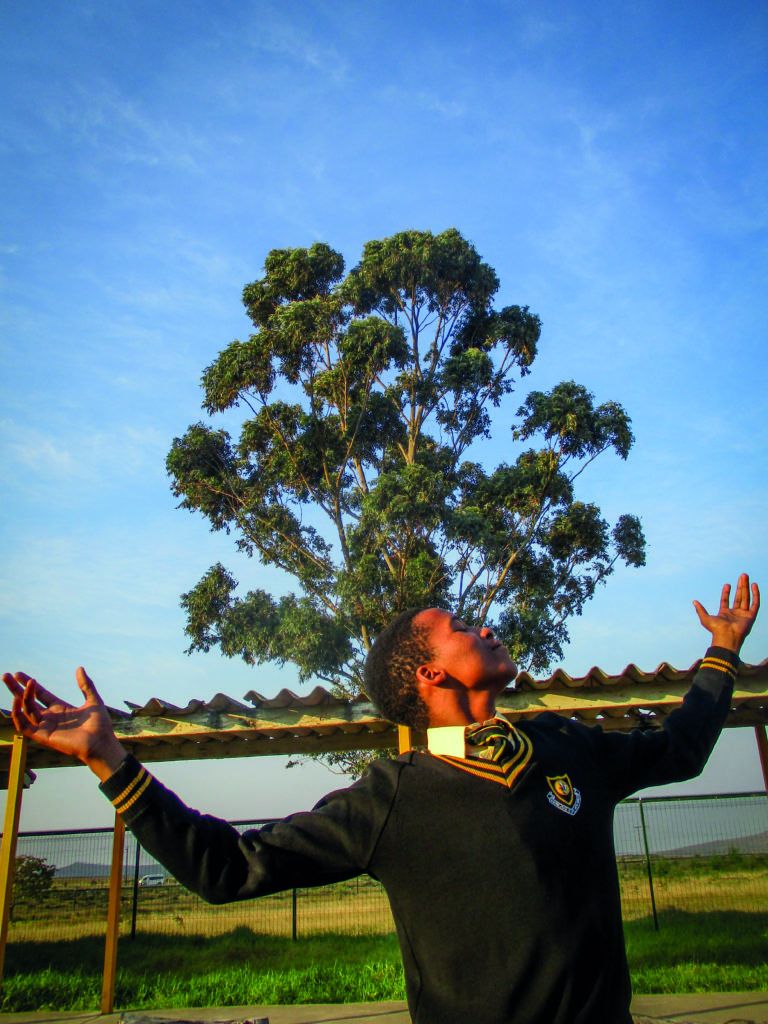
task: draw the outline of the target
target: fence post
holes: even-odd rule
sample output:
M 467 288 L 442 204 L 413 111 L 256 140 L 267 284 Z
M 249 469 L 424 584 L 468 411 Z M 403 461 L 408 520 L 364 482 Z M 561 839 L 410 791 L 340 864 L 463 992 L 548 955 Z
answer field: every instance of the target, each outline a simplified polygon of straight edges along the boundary
M 648 843 L 642 798 L 640 796 L 638 800 L 640 812 L 643 838 L 645 852 L 650 894 L 655 929 L 658 933 L 659 929 L 655 900 L 651 862 Z
M 125 828 L 122 818 L 116 813 L 113 838 L 106 944 L 101 1003 L 101 1014 L 109 1014 L 113 1012 L 119 926 L 119 920 Z
M 0 849 L 0 984 L 2 978 L 10 912 L 15 864 L 15 855 L 21 807 L 28 739 L 17 734 L 13 739 L 2 841 Z
M 294 887 L 292 891 L 292 940 L 297 942 L 297 891 Z
M 136 930 L 138 895 L 138 888 L 140 865 L 140 860 L 141 848 L 137 840 L 135 840 L 136 848 L 133 888 L 132 915 L 130 938 L 133 942 L 135 938 Z

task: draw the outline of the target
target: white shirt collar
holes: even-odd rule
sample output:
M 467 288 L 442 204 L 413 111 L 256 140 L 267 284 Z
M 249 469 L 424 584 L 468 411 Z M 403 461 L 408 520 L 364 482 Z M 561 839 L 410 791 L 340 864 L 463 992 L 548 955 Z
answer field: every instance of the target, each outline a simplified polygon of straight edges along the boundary
M 427 743 L 429 752 L 433 754 L 464 758 L 467 756 L 465 738 L 465 726 L 449 726 L 445 727 L 428 728 L 427 733 Z
M 479 757 L 477 746 L 468 747 L 465 741 L 466 726 L 446 726 L 446 727 L 427 728 L 427 744 L 430 754 L 464 758 L 470 757 L 475 758 Z M 509 725 L 506 719 L 501 719 L 498 713 L 495 717 Z

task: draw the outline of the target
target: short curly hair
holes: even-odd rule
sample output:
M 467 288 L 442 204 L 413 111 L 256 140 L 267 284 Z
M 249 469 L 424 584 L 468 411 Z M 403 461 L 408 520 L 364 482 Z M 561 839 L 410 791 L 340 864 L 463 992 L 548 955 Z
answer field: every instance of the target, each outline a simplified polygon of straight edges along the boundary
M 417 687 L 416 672 L 419 667 L 432 659 L 434 654 L 428 631 L 425 627 L 413 624 L 415 618 L 424 608 L 413 608 L 400 613 L 377 637 L 367 656 L 363 672 L 364 690 L 374 703 L 382 716 L 394 723 L 426 730 L 429 723 L 429 713 Z

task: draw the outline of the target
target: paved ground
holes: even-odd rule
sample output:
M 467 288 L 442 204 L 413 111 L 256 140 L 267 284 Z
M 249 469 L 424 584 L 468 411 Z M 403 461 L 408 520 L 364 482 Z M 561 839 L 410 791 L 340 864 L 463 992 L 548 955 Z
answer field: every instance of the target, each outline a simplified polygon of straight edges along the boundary
M 171 1022 L 200 1022 L 206 1024 L 231 1021 L 276 1024 L 411 1024 L 403 1002 L 332 1005 L 280 1006 L 261 1006 L 124 1012 L 110 1015 L 68 1013 L 0 1014 L 2 1024 L 132 1024 L 144 1024 L 161 1019 Z M 636 1016 L 658 1022 L 681 1024 L 768 1024 L 768 993 L 751 992 L 700 995 L 639 996 L 633 1000 L 632 1009 Z

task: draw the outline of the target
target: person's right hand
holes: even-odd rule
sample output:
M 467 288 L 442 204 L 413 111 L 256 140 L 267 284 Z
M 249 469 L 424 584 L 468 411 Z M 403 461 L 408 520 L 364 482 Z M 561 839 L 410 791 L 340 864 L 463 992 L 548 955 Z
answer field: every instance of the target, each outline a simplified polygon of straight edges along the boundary
M 94 685 L 83 668 L 77 668 L 76 679 L 85 699 L 80 707 L 76 708 L 52 694 L 24 672 L 2 674 L 2 680 L 13 696 L 11 715 L 14 725 L 19 733 L 45 746 L 83 761 L 103 780 L 113 773 L 126 755 L 114 733 L 109 714 Z

